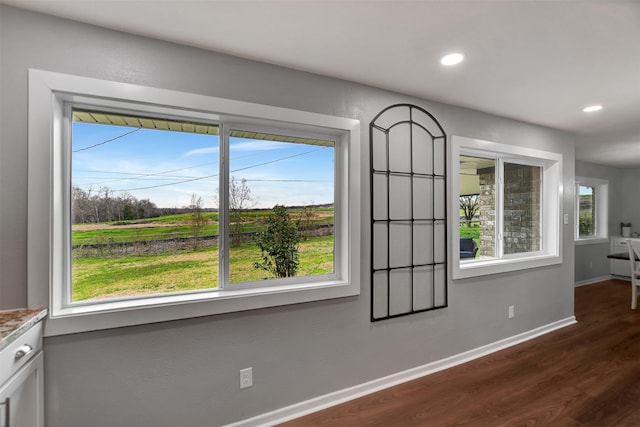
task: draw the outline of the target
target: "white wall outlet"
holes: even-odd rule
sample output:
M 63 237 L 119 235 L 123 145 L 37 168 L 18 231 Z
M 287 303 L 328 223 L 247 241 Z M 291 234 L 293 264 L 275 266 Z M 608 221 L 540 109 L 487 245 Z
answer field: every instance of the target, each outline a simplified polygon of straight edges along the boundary
M 512 305 L 508 307 L 508 318 L 510 319 L 514 318 L 515 314 L 515 307 Z
M 252 374 L 252 367 L 251 367 L 240 370 L 240 389 L 249 388 L 247 387 L 252 387 L 253 383 Z

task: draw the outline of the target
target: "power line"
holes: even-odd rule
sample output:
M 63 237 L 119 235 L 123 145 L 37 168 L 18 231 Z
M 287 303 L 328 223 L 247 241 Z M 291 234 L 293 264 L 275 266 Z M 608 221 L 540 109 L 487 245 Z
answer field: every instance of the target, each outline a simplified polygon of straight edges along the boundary
M 75 171 L 80 172 L 92 172 L 112 174 L 127 175 L 143 176 L 148 175 L 153 175 L 151 174 L 143 174 L 131 172 L 111 171 L 98 170 L 90 169 L 89 170 L 85 169 L 75 169 Z M 176 169 L 165 171 L 157 172 L 153 174 L 159 174 L 157 175 L 168 173 L 189 169 L 215 164 L 219 163 L 216 161 L 197 165 Z
M 116 190 L 112 190 L 118 192 L 135 191 L 140 190 L 157 188 L 180 184 L 190 182 L 207 179 L 214 177 L 219 176 L 219 173 L 216 174 L 184 180 L 178 181 L 172 183 L 160 184 L 152 186 L 141 187 L 128 189 Z M 230 171 L 230 173 L 241 171 L 274 163 L 281 161 L 286 160 L 304 155 L 310 154 L 314 152 L 326 149 L 331 147 L 320 147 L 320 148 L 312 150 L 273 160 L 237 169 Z
M 216 161 L 182 168 L 148 174 L 135 173 L 131 172 L 110 171 L 98 170 L 75 169 L 76 172 L 91 172 L 121 175 L 128 175 L 131 177 L 123 178 L 95 177 L 77 177 L 75 178 L 90 179 L 101 179 L 102 181 L 84 184 L 82 186 L 88 186 L 134 179 L 153 176 L 162 176 L 169 173 L 190 169 L 193 169 L 219 163 Z M 237 160 L 243 158 L 259 155 L 261 153 L 252 153 L 243 156 L 233 157 L 232 160 Z M 192 178 L 185 176 L 178 176 L 172 177 L 168 176 L 167 178 Z M 127 191 L 125 190 L 115 190 L 118 191 Z
M 143 128 L 137 128 L 133 130 L 120 135 L 113 138 L 93 145 L 75 150 L 72 151 L 73 153 L 86 150 L 99 146 L 100 146 L 113 141 L 124 137 L 128 135 L 138 131 L 142 129 Z
M 245 179 L 245 181 L 250 182 L 290 182 L 311 183 L 329 183 L 334 181 L 332 180 L 313 180 L 291 179 Z
M 189 169 L 193 169 L 201 167 L 211 165 L 219 163 L 216 161 L 182 168 L 159 172 L 147 174 L 141 174 L 121 172 L 101 171 L 88 171 L 91 172 L 110 173 L 117 174 L 134 175 L 134 176 L 123 178 L 115 178 L 110 180 L 92 183 L 90 184 L 83 184 L 86 185 L 96 185 L 109 182 L 114 182 L 128 180 L 157 176 L 162 176 L 169 173 L 176 172 Z M 78 170 L 81 171 L 87 171 L 85 170 Z
M 315 152 L 329 148 L 330 147 L 320 147 L 320 148 L 302 153 L 300 153 L 282 158 L 258 164 L 236 169 L 229 172 L 231 173 L 235 172 L 249 169 L 274 163 L 292 158 L 297 157 Z
M 80 176 L 73 178 L 77 181 L 84 180 L 92 180 L 101 179 L 98 181 L 94 181 L 89 183 L 79 184 L 77 185 L 86 186 L 100 186 L 105 184 L 109 184 L 115 182 L 123 181 L 125 179 L 109 179 L 96 177 L 84 176 Z M 137 179 L 141 182 L 148 181 L 146 182 L 167 181 L 174 181 L 178 179 L 187 179 L 194 178 L 194 176 L 184 175 L 168 175 L 166 176 L 151 177 L 129 178 L 132 179 Z
M 112 191 L 120 192 L 135 191 L 140 190 L 157 188 L 162 187 L 175 185 L 190 182 L 203 180 L 215 177 L 220 175 L 218 174 L 211 175 L 189 179 L 173 182 L 172 183 L 160 184 L 152 186 L 141 187 L 128 189 L 114 190 Z

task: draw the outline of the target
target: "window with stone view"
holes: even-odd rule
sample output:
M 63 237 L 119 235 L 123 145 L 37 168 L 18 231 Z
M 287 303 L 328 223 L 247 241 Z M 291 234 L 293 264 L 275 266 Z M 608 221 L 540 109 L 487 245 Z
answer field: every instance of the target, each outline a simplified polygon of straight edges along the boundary
M 474 156 L 460 156 L 460 197 L 469 197 L 473 195 L 477 204 L 477 215 L 470 221 L 460 220 L 460 238 L 472 238 L 479 248 L 477 259 L 499 258 L 505 255 L 540 251 L 541 247 L 541 187 L 542 167 L 503 161 L 499 159 Z
M 452 136 L 453 180 L 451 211 L 459 210 L 454 222 L 453 253 L 458 262 L 453 263 L 452 274 L 455 279 L 485 275 L 555 264 L 561 262 L 560 247 L 561 214 L 560 209 L 562 155 L 526 147 L 464 137 Z

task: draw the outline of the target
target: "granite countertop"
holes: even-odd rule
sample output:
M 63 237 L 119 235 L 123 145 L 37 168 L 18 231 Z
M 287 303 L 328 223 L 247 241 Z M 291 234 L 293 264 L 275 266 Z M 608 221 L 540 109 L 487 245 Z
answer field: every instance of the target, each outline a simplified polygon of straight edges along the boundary
M 45 318 L 47 314 L 47 309 L 19 309 L 15 310 L 8 310 L 0 311 L 0 350 L 7 346 L 12 342 L 19 338 L 21 335 L 38 322 Z

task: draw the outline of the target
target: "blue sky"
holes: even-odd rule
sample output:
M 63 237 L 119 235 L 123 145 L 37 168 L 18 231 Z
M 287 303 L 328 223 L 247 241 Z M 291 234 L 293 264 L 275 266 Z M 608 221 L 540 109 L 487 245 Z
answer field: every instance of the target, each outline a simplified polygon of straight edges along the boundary
M 579 194 L 582 195 L 593 195 L 593 187 L 579 185 Z
M 118 195 L 125 191 L 139 199 L 149 199 L 159 207 L 180 207 L 189 205 L 193 192 L 202 198 L 204 207 L 217 207 L 219 136 L 126 127 L 73 122 L 72 161 L 72 183 L 87 191 L 91 188 L 94 193 L 102 187 L 108 187 Z M 296 205 L 318 203 L 329 203 L 333 201 L 333 148 L 304 144 L 287 143 L 239 138 L 230 138 L 230 174 L 238 180 L 246 179 L 252 195 L 256 199 L 255 207 L 272 208 L 275 204 Z

